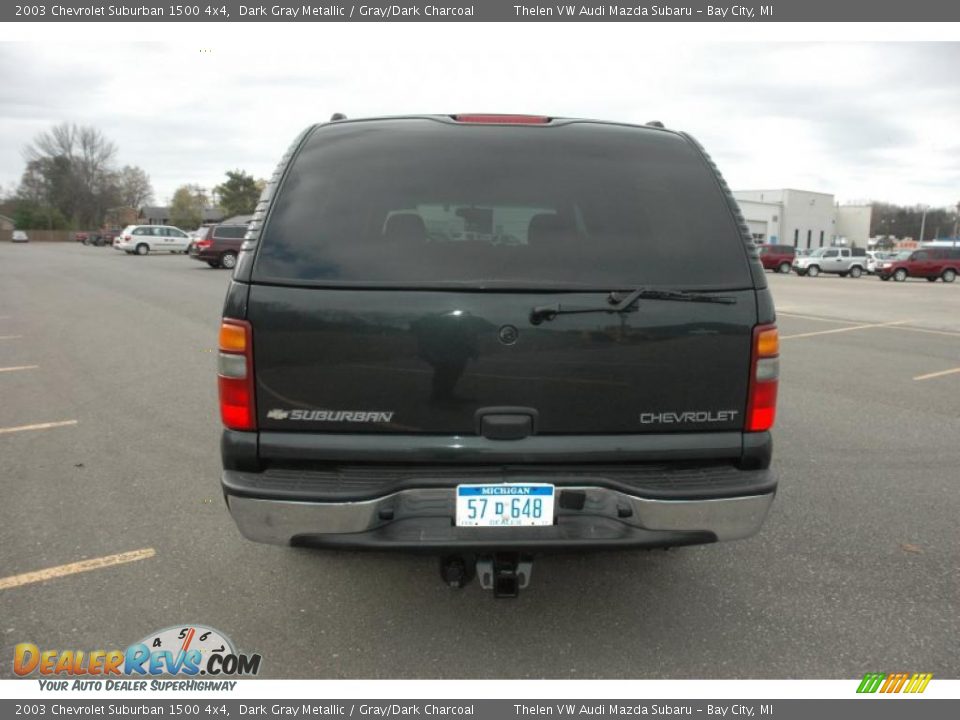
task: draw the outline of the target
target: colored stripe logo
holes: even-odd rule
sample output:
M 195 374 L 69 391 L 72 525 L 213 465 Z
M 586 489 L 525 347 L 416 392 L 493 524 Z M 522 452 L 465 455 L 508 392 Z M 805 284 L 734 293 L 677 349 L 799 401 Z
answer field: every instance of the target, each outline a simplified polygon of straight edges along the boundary
M 890 674 L 880 673 L 866 673 L 857 689 L 856 693 L 910 693 L 914 694 L 923 693 L 933 676 L 929 673 L 894 673 Z

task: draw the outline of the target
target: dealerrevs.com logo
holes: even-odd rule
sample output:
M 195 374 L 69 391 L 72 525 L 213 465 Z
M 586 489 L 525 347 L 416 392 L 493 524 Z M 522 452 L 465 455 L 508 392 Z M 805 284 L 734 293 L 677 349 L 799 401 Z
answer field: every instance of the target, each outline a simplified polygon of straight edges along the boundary
M 191 679 L 188 683 L 151 680 L 149 689 L 196 689 L 201 690 L 232 689 L 236 682 L 221 681 L 221 678 L 256 676 L 260 671 L 262 655 L 238 653 L 229 638 L 218 630 L 202 625 L 195 624 L 171 627 L 152 633 L 124 649 L 42 649 L 34 643 L 19 643 L 14 648 L 14 672 L 17 677 L 40 676 L 44 689 L 64 690 L 71 689 L 147 690 L 147 680 L 130 680 L 126 678 L 156 678 L 160 676 Z M 211 680 L 194 681 L 199 675 Z M 74 680 L 53 680 L 59 677 L 66 677 Z

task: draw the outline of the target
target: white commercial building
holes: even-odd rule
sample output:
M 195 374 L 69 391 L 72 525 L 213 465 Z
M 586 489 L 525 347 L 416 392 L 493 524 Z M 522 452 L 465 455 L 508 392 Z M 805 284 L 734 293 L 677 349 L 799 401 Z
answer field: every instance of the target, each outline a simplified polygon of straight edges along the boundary
M 843 238 L 846 245 L 855 245 L 861 247 L 867 247 L 870 239 L 870 229 L 872 218 L 872 205 L 848 205 L 836 207 L 836 231 L 838 238 Z
M 770 190 L 739 190 L 733 192 L 755 241 L 759 243 L 789 245 L 802 249 L 831 246 L 840 236 L 836 229 L 837 211 L 832 194 L 789 189 L 774 189 Z

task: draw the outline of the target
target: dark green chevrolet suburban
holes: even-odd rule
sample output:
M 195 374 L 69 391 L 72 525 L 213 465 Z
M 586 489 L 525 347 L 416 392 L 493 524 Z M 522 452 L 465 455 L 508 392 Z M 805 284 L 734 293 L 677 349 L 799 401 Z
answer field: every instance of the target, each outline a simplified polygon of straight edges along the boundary
M 776 492 L 776 478 L 770 467 L 779 366 L 774 307 L 757 253 L 727 186 L 704 150 L 686 134 L 651 125 L 514 115 L 440 115 L 336 120 L 311 127 L 296 139 L 264 191 L 243 245 L 227 295 L 220 332 L 219 376 L 224 494 L 242 535 L 266 543 L 427 551 L 441 555 L 444 579 L 461 586 L 475 574 L 499 595 L 513 595 L 529 581 L 531 557 L 541 551 L 686 545 L 747 537 L 759 530 Z

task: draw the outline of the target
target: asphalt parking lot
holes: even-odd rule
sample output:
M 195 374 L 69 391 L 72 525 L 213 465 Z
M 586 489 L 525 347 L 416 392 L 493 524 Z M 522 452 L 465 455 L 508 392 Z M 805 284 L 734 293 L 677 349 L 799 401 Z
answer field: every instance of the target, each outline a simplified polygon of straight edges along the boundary
M 958 677 L 956 640 L 960 635 L 960 284 L 768 275 L 780 313 L 782 372 L 775 456 L 781 489 L 762 533 L 740 542 L 665 551 L 553 556 L 537 560 L 531 586 L 517 601 L 497 601 L 474 584 L 460 592 L 442 586 L 432 558 L 378 553 L 328 552 L 258 545 L 241 539 L 219 496 L 219 426 L 214 375 L 216 331 L 228 274 L 181 256 L 131 257 L 104 247 L 2 243 L 0 255 L 0 677 L 12 676 L 13 646 L 29 640 L 44 648 L 123 648 L 157 629 L 193 621 L 221 629 L 244 651 L 262 653 L 265 676 L 304 678 L 529 678 L 854 678 L 866 672 L 916 671 Z M 23 574 L 134 551 L 128 562 L 52 577 Z

